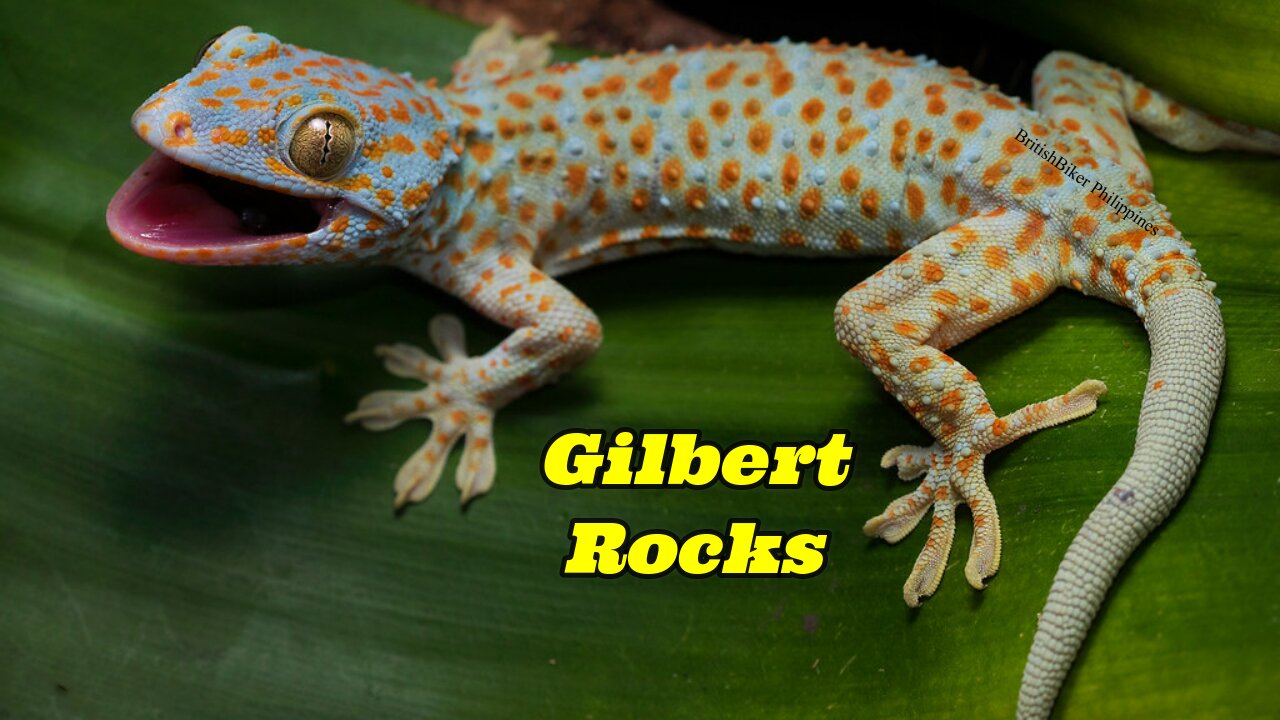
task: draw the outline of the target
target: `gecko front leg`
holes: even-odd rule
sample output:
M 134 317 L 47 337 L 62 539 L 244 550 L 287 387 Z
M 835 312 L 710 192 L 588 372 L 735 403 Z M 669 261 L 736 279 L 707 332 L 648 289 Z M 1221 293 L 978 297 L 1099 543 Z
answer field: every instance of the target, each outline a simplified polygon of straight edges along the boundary
M 974 539 L 965 573 L 970 584 L 979 590 L 998 569 L 1001 556 L 1001 538 L 995 501 L 984 478 L 984 456 L 1023 435 L 1092 412 L 1106 386 L 1090 379 L 1064 394 L 1004 416 L 995 415 L 977 378 L 943 350 L 1044 300 L 1059 283 L 1054 254 L 1046 247 L 1046 222 L 1037 214 L 1000 210 L 967 220 L 923 242 L 847 293 L 836 308 L 837 337 L 937 440 L 931 447 L 900 446 L 887 451 L 881 465 L 896 468 L 905 481 L 925 475 L 918 489 L 890 504 L 885 512 L 865 523 L 864 533 L 895 543 L 910 533 L 931 506 L 934 510 L 929 535 L 903 590 L 906 603 L 913 608 L 938 588 L 952 543 L 957 505 L 968 504 L 973 517 Z
M 463 504 L 491 489 L 496 471 L 492 427 L 495 412 L 523 393 L 552 381 L 593 355 L 603 335 L 597 317 L 573 294 L 522 258 L 495 253 L 454 264 L 444 260 L 433 266 L 432 281 L 454 290 L 486 317 L 514 329 L 507 339 L 483 355 L 471 357 L 465 353 L 462 323 L 454 316 L 441 314 L 432 320 L 429 332 L 439 354 L 439 359 L 410 344 L 379 346 L 376 351 L 391 374 L 422 380 L 427 385 L 418 391 L 378 391 L 365 396 L 345 420 L 375 431 L 392 428 L 409 419 L 431 419 L 434 429 L 424 445 L 403 464 L 395 480 L 395 508 L 425 499 L 435 488 L 453 445 L 465 435 L 466 443 L 455 475 Z

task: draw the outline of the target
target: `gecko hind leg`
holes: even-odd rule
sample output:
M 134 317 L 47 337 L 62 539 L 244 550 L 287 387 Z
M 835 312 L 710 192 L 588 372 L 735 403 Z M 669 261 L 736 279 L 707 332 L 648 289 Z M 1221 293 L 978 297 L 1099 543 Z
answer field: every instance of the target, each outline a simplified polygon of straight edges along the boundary
M 904 588 L 904 601 L 913 608 L 939 587 L 954 535 L 956 505 L 967 504 L 973 517 L 974 535 L 965 577 L 978 590 L 1000 567 L 1001 543 L 997 509 L 983 473 L 985 456 L 1021 436 L 1092 412 L 1106 386 L 1090 379 L 1066 393 L 1000 417 L 993 412 L 978 378 L 943 350 L 1042 301 L 1056 288 L 1058 275 L 1042 221 L 1031 212 L 998 210 L 963 222 L 921 243 L 845 294 L 836 309 L 837 336 L 843 345 L 869 369 L 937 441 L 931 447 L 899 446 L 886 453 L 882 464 L 896 468 L 903 480 L 925 476 L 917 490 L 895 501 L 864 526 L 864 533 L 895 543 L 910 533 L 930 508 L 934 511 L 928 537 Z
M 1073 162 L 1097 164 L 1087 155 L 1094 153 L 1108 157 L 1133 173 L 1131 182 L 1134 188 L 1152 189 L 1152 176 L 1131 124 L 1137 124 L 1171 145 L 1188 151 L 1235 150 L 1280 154 L 1280 134 L 1222 119 L 1180 104 L 1114 68 L 1071 52 L 1056 51 L 1047 55 L 1036 67 L 1033 77 L 1034 108 L 1054 125 L 1074 135 Z

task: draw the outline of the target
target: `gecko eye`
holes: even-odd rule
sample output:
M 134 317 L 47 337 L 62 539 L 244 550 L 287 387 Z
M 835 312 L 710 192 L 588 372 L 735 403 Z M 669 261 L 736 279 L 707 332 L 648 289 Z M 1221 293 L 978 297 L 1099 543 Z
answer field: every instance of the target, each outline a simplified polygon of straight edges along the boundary
M 355 129 L 349 119 L 340 114 L 332 112 L 319 112 L 309 117 L 298 126 L 289 145 L 289 157 L 295 168 L 307 175 L 317 179 L 324 179 L 334 176 L 344 168 L 355 151 Z
M 216 41 L 221 37 L 223 33 L 219 33 L 210 37 L 202 44 L 195 57 L 193 67 L 197 65 L 201 62 L 205 55 Z

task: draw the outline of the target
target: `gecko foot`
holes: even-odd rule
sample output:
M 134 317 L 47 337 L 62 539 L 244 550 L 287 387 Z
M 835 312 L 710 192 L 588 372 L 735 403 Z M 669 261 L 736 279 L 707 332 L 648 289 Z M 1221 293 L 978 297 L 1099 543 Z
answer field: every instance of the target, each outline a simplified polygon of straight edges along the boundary
M 937 589 L 944 571 L 955 531 L 955 510 L 958 504 L 968 504 L 973 518 L 974 538 L 965 570 L 966 578 L 974 589 L 984 589 L 986 581 L 998 571 L 1001 557 L 1001 537 L 997 508 L 982 471 L 986 455 L 1029 433 L 1092 413 L 1106 388 L 1102 382 L 1089 379 L 1064 394 L 998 418 L 987 412 L 973 420 L 966 439 L 954 440 L 951 449 L 938 442 L 928 447 L 900 445 L 891 449 L 882 458 L 881 464 L 885 469 L 896 467 L 900 478 L 908 481 L 925 475 L 917 490 L 892 502 L 884 512 L 864 523 L 863 533 L 895 544 L 910 533 L 932 506 L 933 514 L 929 535 L 903 590 L 907 606 L 916 607 Z
M 924 479 L 915 491 L 892 502 L 883 513 L 868 521 L 863 528 L 865 534 L 894 544 L 911 532 L 932 506 L 933 516 L 927 540 L 904 587 L 904 599 L 908 606 L 916 607 L 939 587 L 955 533 L 955 509 L 958 504 L 968 503 L 974 518 L 974 540 L 965 576 L 973 587 L 983 589 L 986 580 L 998 570 L 1000 555 L 1000 534 L 995 504 L 982 474 L 982 457 L 971 452 L 962 458 L 936 444 L 930 447 L 900 446 L 889 450 L 882 459 L 882 466 L 887 468 L 896 466 L 900 477 L 907 481 L 924 474 Z
M 347 423 L 359 423 L 368 430 L 378 431 L 390 429 L 407 420 L 422 418 L 432 420 L 434 430 L 422 447 L 403 464 L 395 480 L 395 509 L 424 499 L 435 489 L 452 448 L 462 436 L 467 438 L 456 472 L 456 481 L 463 504 L 492 488 L 496 467 L 492 438 L 492 420 L 494 412 L 484 393 L 476 390 L 485 373 L 465 352 L 463 325 L 453 315 L 437 315 L 430 323 L 430 336 L 440 355 L 440 361 L 416 347 L 405 344 L 379 346 L 374 350 L 392 375 L 422 380 L 428 385 L 419 391 L 379 391 L 368 394 L 359 403 L 358 407 L 344 418 Z

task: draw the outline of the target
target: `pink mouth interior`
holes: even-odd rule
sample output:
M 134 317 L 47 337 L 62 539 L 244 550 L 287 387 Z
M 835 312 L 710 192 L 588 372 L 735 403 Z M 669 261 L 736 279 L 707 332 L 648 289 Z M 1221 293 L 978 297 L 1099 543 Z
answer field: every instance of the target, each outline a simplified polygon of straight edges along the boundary
M 332 210 L 332 201 L 295 197 L 215 176 L 181 164 L 157 151 L 133 173 L 112 199 L 107 214 L 108 225 L 115 236 L 125 246 L 138 251 L 173 249 L 211 249 L 262 243 L 294 238 L 314 232 Z

